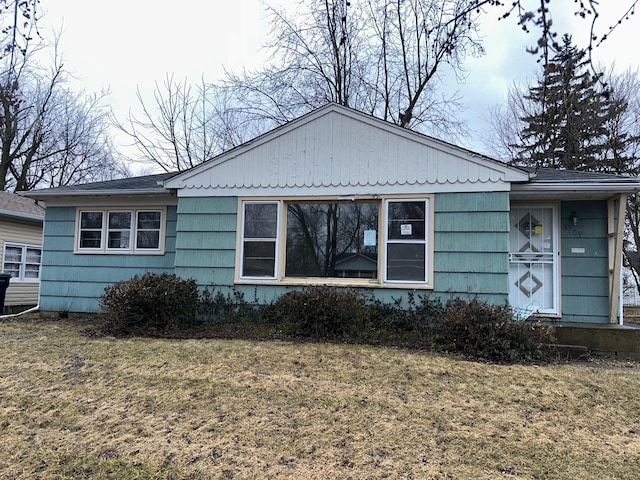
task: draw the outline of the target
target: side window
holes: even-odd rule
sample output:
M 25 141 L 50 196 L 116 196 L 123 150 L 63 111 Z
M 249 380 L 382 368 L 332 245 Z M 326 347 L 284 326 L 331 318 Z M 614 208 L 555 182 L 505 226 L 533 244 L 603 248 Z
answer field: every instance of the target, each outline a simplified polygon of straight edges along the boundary
M 108 211 L 108 225 L 107 236 L 108 240 L 107 249 L 128 250 L 131 248 L 131 220 L 132 212 L 128 211 Z
M 40 246 L 16 245 L 5 244 L 2 266 L 2 271 L 9 274 L 13 278 L 19 281 L 32 282 L 37 282 L 39 279 L 41 262 L 42 250 Z
M 98 250 L 102 248 L 103 211 L 80 211 L 79 226 L 79 240 L 78 249 L 85 249 Z
M 261 278 L 276 278 L 276 263 L 278 220 L 278 202 L 246 202 L 243 203 L 241 275 L 242 277 Z
M 160 248 L 161 224 L 161 211 L 137 211 L 136 228 L 136 249 L 154 249 L 156 250 Z
M 427 200 L 388 200 L 387 205 L 386 253 L 386 280 L 392 282 L 427 282 L 427 234 L 428 230 L 427 221 Z
M 164 237 L 163 218 L 165 214 L 163 209 L 110 209 L 96 210 L 79 211 L 77 223 L 77 253 L 94 253 L 121 254 L 134 253 L 159 254 L 163 253 Z
M 20 278 L 22 260 L 23 258 L 23 250 L 21 247 L 12 245 L 5 245 L 4 253 L 3 258 L 3 273 L 7 273 L 13 278 Z

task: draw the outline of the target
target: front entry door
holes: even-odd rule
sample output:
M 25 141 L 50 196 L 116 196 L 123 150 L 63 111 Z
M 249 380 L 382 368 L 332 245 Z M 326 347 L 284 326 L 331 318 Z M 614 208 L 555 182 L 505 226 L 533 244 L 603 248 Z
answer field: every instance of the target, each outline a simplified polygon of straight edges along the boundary
M 517 313 L 527 316 L 533 313 L 550 314 L 558 314 L 558 282 L 557 207 L 551 206 L 512 205 L 510 216 L 510 273 L 509 277 L 510 289 L 510 301 L 511 305 Z

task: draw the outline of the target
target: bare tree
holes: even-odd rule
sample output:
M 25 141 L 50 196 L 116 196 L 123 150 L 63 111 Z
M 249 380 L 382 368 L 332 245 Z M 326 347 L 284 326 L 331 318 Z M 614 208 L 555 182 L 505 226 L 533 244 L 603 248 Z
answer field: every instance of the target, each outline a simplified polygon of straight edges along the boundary
M 236 113 L 251 121 L 264 122 L 270 127 L 284 123 L 328 102 L 335 102 L 376 116 L 408 128 L 420 128 L 435 133 L 460 133 L 462 126 L 456 119 L 457 100 L 455 96 L 444 96 L 437 88 L 445 72 L 454 77 L 463 75 L 462 65 L 466 56 L 483 54 L 476 28 L 480 11 L 470 7 L 480 4 L 474 0 L 376 0 L 354 3 L 343 0 L 299 1 L 293 14 L 268 6 L 272 36 L 266 46 L 271 53 L 271 64 L 263 70 L 228 76 L 226 87 L 236 95 Z
M 203 162 L 228 149 L 248 139 L 243 134 L 244 130 L 233 120 L 232 109 L 228 107 L 224 92 L 214 85 L 208 84 L 203 80 L 197 85 L 190 85 L 187 80 L 182 82 L 176 81 L 173 76 L 167 76 L 162 84 L 157 83 L 151 101 L 145 99 L 139 89 L 137 95 L 141 113 L 137 115 L 131 112 L 124 123 L 114 119 L 115 125 L 129 137 L 142 159 L 156 164 L 166 171 L 182 171 Z
M 94 95 L 73 91 L 70 86 L 71 76 L 65 69 L 57 49 L 58 37 L 48 48 L 36 29 L 38 0 L 0 0 L 1 45 L 0 64 L 0 189 L 26 190 L 41 186 L 58 186 L 79 182 L 109 178 L 121 170 L 111 155 L 112 148 L 108 130 L 108 109 L 104 102 L 106 92 Z M 53 51 L 50 67 L 45 67 L 36 60 L 37 55 Z
M 27 52 L 13 68 L 9 65 L 0 75 L 0 148 L 0 189 L 27 190 L 40 186 L 55 186 L 100 179 L 111 176 L 115 170 L 116 163 L 111 154 L 111 142 L 108 131 L 108 109 L 103 101 L 106 93 L 94 95 L 73 91 L 69 85 L 70 78 L 58 55 L 54 55 L 53 65 L 47 68 L 41 67 Z

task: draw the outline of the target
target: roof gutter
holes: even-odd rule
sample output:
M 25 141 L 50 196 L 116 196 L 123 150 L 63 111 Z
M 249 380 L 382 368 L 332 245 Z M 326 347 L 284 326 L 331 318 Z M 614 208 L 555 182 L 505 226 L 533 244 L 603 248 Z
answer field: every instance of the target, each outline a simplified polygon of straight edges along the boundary
M 0 209 L 0 215 L 9 216 L 23 219 L 40 221 L 44 221 L 44 216 L 40 215 L 32 214 Z
M 640 183 L 637 181 L 622 182 L 591 182 L 579 183 L 573 182 L 569 183 L 565 182 L 535 182 L 524 184 L 512 184 L 512 192 L 517 193 L 521 192 L 526 193 L 543 193 L 556 192 L 561 193 L 576 192 L 592 192 L 615 193 L 632 193 L 640 190 Z
M 151 190 L 146 189 L 132 190 L 115 189 L 113 190 L 77 190 L 67 191 L 63 193 L 58 191 L 58 192 L 44 190 L 42 191 L 30 191 L 24 192 L 24 196 L 31 198 L 43 199 L 50 198 L 72 197 L 93 196 L 116 196 L 153 195 L 171 194 L 170 190 L 161 190 L 157 189 Z

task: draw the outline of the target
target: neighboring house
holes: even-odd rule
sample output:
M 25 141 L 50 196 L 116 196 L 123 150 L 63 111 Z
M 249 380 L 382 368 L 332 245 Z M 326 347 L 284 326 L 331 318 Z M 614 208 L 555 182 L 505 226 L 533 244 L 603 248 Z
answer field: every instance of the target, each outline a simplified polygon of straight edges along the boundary
M 625 199 L 628 193 L 640 190 L 639 179 L 600 174 L 515 168 L 455 146 L 388 123 L 332 103 L 185 172 L 29 192 L 28 196 L 47 201 L 41 295 L 42 310 L 96 311 L 105 286 L 144 272 L 173 272 L 184 278 L 195 278 L 200 286 L 241 290 L 247 299 L 268 302 L 290 289 L 319 284 L 361 288 L 386 302 L 411 292 L 442 298 L 476 298 L 499 304 L 509 303 L 521 314 L 533 312 L 567 322 L 617 322 Z
M 19 311 L 37 305 L 42 251 L 43 223 L 45 211 L 44 207 L 29 199 L 10 192 L 0 191 L 0 271 L 11 275 L 9 286 L 7 290 L 4 304 L 6 311 Z

